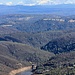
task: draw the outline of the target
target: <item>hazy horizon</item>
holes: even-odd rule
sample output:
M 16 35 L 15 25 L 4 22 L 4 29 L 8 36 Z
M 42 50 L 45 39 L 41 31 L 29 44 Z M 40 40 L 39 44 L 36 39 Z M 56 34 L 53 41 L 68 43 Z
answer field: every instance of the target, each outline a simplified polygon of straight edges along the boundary
M 75 4 L 75 0 L 61 0 L 63 1 L 57 0 L 4 0 L 6 1 L 0 0 L 0 5 L 26 5 L 30 6 L 37 5 L 52 5 L 65 4 Z

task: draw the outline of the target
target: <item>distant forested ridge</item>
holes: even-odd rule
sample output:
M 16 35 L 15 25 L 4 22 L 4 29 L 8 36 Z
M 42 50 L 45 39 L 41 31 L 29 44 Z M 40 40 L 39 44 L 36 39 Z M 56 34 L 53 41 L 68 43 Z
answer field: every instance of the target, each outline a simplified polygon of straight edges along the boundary
M 63 15 L 75 15 L 75 4 L 62 4 L 58 5 L 43 5 L 29 6 L 18 5 L 10 6 L 4 5 L 0 5 L 0 12 L 1 10 L 0 15 L 13 14 L 50 14 Z M 9 12 L 9 10 L 10 10 L 10 11 Z

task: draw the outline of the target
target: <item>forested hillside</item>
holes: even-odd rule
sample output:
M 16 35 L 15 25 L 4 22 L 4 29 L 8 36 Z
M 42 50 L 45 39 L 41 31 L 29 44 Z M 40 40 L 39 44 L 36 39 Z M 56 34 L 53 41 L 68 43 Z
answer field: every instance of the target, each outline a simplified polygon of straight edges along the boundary
M 34 73 L 39 73 L 41 72 L 45 75 L 48 73 L 49 74 L 55 75 L 56 71 L 63 74 L 59 74 L 61 75 L 65 75 L 61 72 L 64 72 L 66 74 L 68 74 L 63 71 L 66 69 L 66 72 L 68 72 L 67 68 L 70 66 L 68 66 L 64 68 L 64 64 L 69 65 L 67 64 L 71 64 L 74 65 L 75 61 L 74 62 L 75 55 L 74 57 L 75 51 L 75 16 L 62 16 L 58 15 L 42 14 L 15 14 L 11 15 L 8 15 L 0 16 L 0 55 L 0 75 L 8 75 L 8 74 L 11 70 L 21 68 L 19 67 L 24 67 L 28 65 L 32 65 L 31 63 L 39 64 L 38 65 L 36 70 L 34 70 Z M 43 73 L 43 71 L 45 71 L 47 70 L 50 72 L 47 72 Z M 61 70 L 60 68 L 59 65 L 60 66 L 62 66 Z M 41 71 L 40 68 L 40 67 L 42 67 Z M 17 65 L 18 64 L 20 65 Z M 73 70 L 74 72 L 74 69 Z M 71 73 L 71 70 L 70 71 Z M 53 72 L 55 73 L 52 73 Z
M 71 32 L 71 33 L 66 34 L 59 37 L 55 39 L 50 41 L 49 43 L 42 47 L 40 48 L 42 49 L 50 51 L 56 54 L 63 53 L 61 52 L 66 52 L 75 51 L 75 32 Z
M 50 52 L 43 51 L 39 49 L 36 49 L 30 46 L 20 43 L 7 42 L 1 41 L 0 44 L 0 66 L 1 64 L 0 68 L 1 66 L 0 71 L 0 75 L 9 75 L 7 74 L 11 71 L 10 70 L 16 69 L 29 65 L 31 65 L 31 61 L 33 63 L 38 63 L 39 64 L 44 62 L 50 58 L 51 57 L 55 55 L 52 53 L 48 53 Z M 5 67 L 2 67 L 3 66 Z

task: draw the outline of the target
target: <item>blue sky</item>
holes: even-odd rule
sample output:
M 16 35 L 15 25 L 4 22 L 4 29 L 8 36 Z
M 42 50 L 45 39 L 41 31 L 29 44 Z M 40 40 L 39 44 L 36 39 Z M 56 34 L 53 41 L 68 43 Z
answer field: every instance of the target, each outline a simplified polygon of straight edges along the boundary
M 0 0 L 0 4 L 9 5 L 32 5 L 30 6 L 35 5 L 50 5 L 53 4 L 51 5 L 60 4 L 75 4 L 75 0 Z

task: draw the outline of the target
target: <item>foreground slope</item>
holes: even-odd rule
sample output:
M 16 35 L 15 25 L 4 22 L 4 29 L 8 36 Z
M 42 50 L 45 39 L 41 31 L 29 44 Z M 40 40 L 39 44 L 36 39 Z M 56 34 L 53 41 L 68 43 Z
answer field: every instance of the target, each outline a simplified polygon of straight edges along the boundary
M 75 51 L 72 51 L 70 52 L 58 54 L 55 56 L 51 58 L 46 62 L 43 64 L 41 65 L 43 66 L 39 66 L 35 71 L 35 73 L 42 73 L 42 75 L 75 75 Z
M 42 63 L 48 59 L 52 56 L 54 56 L 54 54 L 53 53 L 49 53 L 41 50 L 39 50 L 27 45 L 19 43 L 7 42 L 2 42 L 4 41 L 0 42 L 0 55 L 1 53 L 0 58 L 0 63 L 1 67 L 0 65 L 1 68 L 0 69 L 3 69 L 1 70 L 0 71 L 0 75 L 8 75 L 9 71 L 13 69 L 15 69 L 26 66 L 27 65 L 31 65 L 30 61 L 31 62 L 36 63 L 37 64 L 38 62 L 38 64 L 41 63 Z M 2 67 L 5 66 L 4 68 Z

